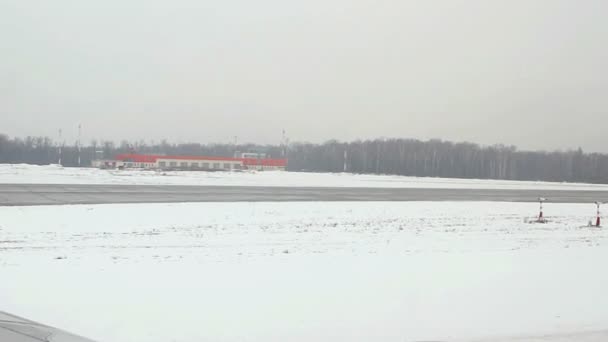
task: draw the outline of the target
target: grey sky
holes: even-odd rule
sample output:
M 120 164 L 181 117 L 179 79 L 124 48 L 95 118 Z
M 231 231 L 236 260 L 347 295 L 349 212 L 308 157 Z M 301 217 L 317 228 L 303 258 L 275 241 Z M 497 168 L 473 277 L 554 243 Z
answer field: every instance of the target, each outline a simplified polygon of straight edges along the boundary
M 242 141 L 278 143 L 284 127 L 292 140 L 322 141 L 332 138 L 343 140 L 380 137 L 438 138 L 487 144 L 502 142 L 532 149 L 556 149 L 582 146 L 586 150 L 608 152 L 608 44 L 607 0 L 422 1 L 342 0 L 287 1 L 283 0 L 229 0 L 221 1 L 187 0 L 160 1 L 108 0 L 103 1 L 59 0 L 48 1 L 0 0 L 0 131 L 12 136 L 41 135 L 55 136 L 61 126 L 68 140 L 75 137 L 77 123 L 82 122 L 85 139 L 168 139 L 172 141 L 229 142 L 235 134 Z

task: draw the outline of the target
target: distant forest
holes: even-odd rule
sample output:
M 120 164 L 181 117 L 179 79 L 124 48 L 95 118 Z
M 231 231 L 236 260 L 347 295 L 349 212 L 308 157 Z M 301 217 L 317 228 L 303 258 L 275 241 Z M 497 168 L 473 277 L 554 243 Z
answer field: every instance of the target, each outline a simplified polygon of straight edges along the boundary
M 92 159 L 101 158 L 109 159 L 120 153 L 133 152 L 145 154 L 232 156 L 235 151 L 248 152 L 264 152 L 273 157 L 280 158 L 287 154 L 289 171 L 346 172 L 372 174 L 389 174 L 428 177 L 555 181 L 599 183 L 608 183 L 608 154 L 585 153 L 581 150 L 545 152 L 541 151 L 518 151 L 515 147 L 502 145 L 482 146 L 471 143 L 455 143 L 438 140 L 423 141 L 411 139 L 381 139 L 349 142 L 329 141 L 322 144 L 302 143 L 290 143 L 286 149 L 279 145 L 229 144 L 201 144 L 195 143 L 175 144 L 164 141 L 156 144 L 125 141 L 118 145 L 108 141 L 100 142 L 94 141 L 79 149 L 77 145 L 65 145 L 60 149 L 57 143 L 47 137 L 10 138 L 0 134 L 0 163 L 56 164 L 61 158 L 61 164 L 67 167 L 78 166 L 78 155 L 82 166 L 90 165 Z

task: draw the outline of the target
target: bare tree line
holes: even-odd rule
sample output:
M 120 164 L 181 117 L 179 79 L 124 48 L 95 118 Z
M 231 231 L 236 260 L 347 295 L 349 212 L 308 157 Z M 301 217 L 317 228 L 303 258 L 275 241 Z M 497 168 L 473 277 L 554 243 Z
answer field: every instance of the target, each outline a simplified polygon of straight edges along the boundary
M 349 142 L 329 141 L 323 144 L 293 143 L 286 149 L 279 145 L 231 144 L 201 144 L 195 143 L 175 144 L 164 141 L 159 143 L 131 142 L 124 141 L 120 144 L 106 141 L 93 141 L 85 146 L 70 145 L 61 148 L 48 137 L 11 138 L 0 134 L 0 163 L 56 164 L 60 159 L 63 166 L 78 166 L 78 155 L 81 155 L 81 166 L 88 166 L 94 158 L 111 158 L 120 153 L 130 152 L 175 155 L 179 154 L 196 155 L 231 156 L 235 151 L 250 152 L 264 152 L 277 159 L 285 156 L 289 159 L 288 170 L 295 171 L 338 172 L 346 171 L 355 173 L 388 174 L 415 176 L 464 178 L 608 183 L 608 154 L 585 153 L 580 149 L 569 151 L 518 151 L 515 147 L 502 145 L 482 146 L 471 143 L 455 143 L 438 140 L 423 141 L 411 139 L 381 139 Z
M 572 151 L 519 151 L 513 146 L 499 145 L 484 147 L 471 143 L 455 143 L 438 140 L 422 141 L 411 139 L 379 139 L 346 143 L 330 141 L 320 145 L 312 144 L 294 144 L 290 146 L 289 161 L 289 168 L 295 170 L 305 170 L 331 172 L 340 172 L 346 167 L 347 171 L 357 173 L 375 173 L 430 177 L 470 178 L 487 179 L 560 181 L 577 182 L 608 183 L 608 155 L 595 153 L 585 154 L 580 148 Z M 346 161 L 343 155 L 346 150 Z

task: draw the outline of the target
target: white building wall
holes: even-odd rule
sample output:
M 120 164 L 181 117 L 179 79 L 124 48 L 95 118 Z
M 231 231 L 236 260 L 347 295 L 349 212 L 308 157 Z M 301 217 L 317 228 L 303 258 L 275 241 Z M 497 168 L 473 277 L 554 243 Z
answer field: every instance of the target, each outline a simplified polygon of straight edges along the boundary
M 244 164 L 240 161 L 226 160 L 187 159 L 179 159 L 163 158 L 159 158 L 155 164 L 154 168 L 191 168 L 226 170 L 242 169 Z
M 285 170 L 285 167 L 277 166 L 249 165 L 245 166 L 242 161 L 228 160 L 187 159 L 158 158 L 156 162 L 152 163 L 148 162 L 134 162 L 115 160 L 96 160 L 92 161 L 92 166 L 102 168 L 123 168 L 160 169 L 169 169 L 173 168 L 178 169 L 201 169 L 224 170 L 241 170 L 245 169 L 252 170 Z

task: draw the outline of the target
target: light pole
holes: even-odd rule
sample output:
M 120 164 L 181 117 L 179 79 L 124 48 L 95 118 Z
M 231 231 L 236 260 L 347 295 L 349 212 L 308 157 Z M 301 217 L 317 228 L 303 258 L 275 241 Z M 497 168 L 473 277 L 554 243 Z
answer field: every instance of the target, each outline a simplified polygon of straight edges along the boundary
M 79 124 L 78 127 L 78 136 L 77 145 L 78 161 L 78 165 L 80 168 L 81 164 L 81 128 L 81 124 Z
M 238 152 L 238 136 L 235 135 L 234 138 L 234 149 L 233 156 L 236 158 L 240 157 L 238 155 L 239 150 Z
M 58 144 L 58 165 L 61 165 L 62 161 L 62 129 L 59 129 L 58 132 L 59 137 Z

